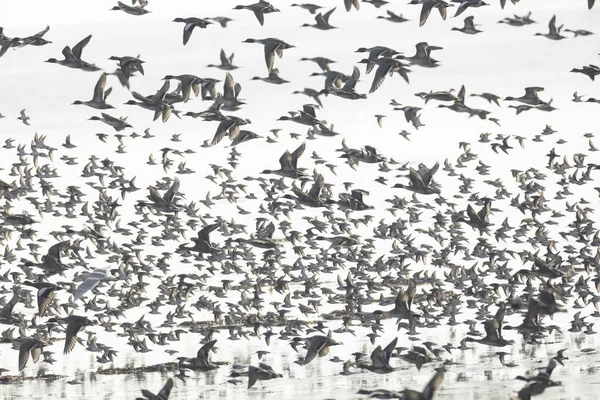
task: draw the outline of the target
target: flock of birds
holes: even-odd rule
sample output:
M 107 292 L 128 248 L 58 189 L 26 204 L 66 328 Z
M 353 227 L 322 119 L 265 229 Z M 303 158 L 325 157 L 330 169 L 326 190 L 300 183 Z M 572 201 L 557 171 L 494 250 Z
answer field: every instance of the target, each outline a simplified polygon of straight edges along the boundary
M 197 150 L 160 149 L 162 159 L 149 158 L 147 165 L 161 165 L 167 176 L 149 187 L 145 197 L 134 181 L 148 166 L 125 170 L 115 160 L 93 156 L 82 166 L 77 161 L 78 147 L 69 134 L 60 148 L 50 146 L 47 136 L 36 134 L 29 146 L 3 132 L 2 161 L 16 151 L 16 163 L 0 165 L 0 201 L 3 208 L 0 241 L 5 247 L 0 262 L 0 323 L 9 326 L 1 333 L 0 342 L 12 344 L 17 362 L 1 369 L 3 383 L 24 379 L 26 366 L 43 361 L 52 365 L 56 341 L 63 340 L 62 353 L 93 351 L 99 364 L 118 362 L 118 354 L 112 343 L 99 343 L 95 331 L 125 338 L 135 352 L 146 353 L 192 335 L 203 344 L 196 354 L 180 354 L 168 349 L 161 369 L 173 375 L 157 394 L 143 389 L 144 398 L 165 400 L 177 389 L 173 377 L 185 384 L 186 372 L 206 373 L 219 368 L 231 368 L 230 385 L 246 380 L 248 389 L 258 387 L 257 382 L 286 377 L 268 362 L 278 357 L 267 350 L 274 339 L 289 342 L 299 368 L 327 357 L 332 347 L 337 346 L 342 375 L 398 372 L 400 359 L 433 376 L 423 391 L 395 387 L 359 390 L 359 397 L 431 400 L 456 362 L 453 356 L 472 348 L 471 342 L 494 349 L 500 368 L 516 367 L 499 348 L 538 345 L 566 331 L 582 335 L 594 333 L 592 318 L 600 316 L 600 234 L 589 202 L 596 202 L 598 186 L 589 198 L 576 199 L 571 189 L 593 184 L 598 165 L 589 160 L 596 149 L 588 133 L 589 149 L 573 154 L 560 154 L 560 146 L 548 153 L 546 165 L 511 171 L 516 184 L 486 178 L 491 168 L 479 160 L 474 146 L 462 141 L 459 159 L 431 165 L 400 163 L 373 146 L 350 148 L 344 139 L 337 155 L 352 169 L 379 168 L 371 187 L 357 188 L 354 183 L 332 184 L 339 164 L 319 156 L 315 145 L 309 160 L 306 141 L 291 146 L 278 159 L 258 144 L 285 140 L 278 127 L 264 136 L 246 129 L 252 120 L 235 115 L 246 107 L 235 73 L 234 55 L 221 50 L 219 64 L 206 67 L 224 70 L 224 80 L 188 74 L 166 76 L 155 94 L 135 92 L 135 81 L 152 65 L 138 56 L 109 56 L 117 64 L 115 72 L 103 72 L 83 55 L 92 38 L 91 34 L 46 63 L 99 74 L 91 99 L 72 102 L 99 111 L 89 118 L 114 128 L 119 154 L 125 153 L 125 140 L 154 139 L 149 129 L 139 136 L 126 117 L 116 116 L 107 82 L 114 77 L 133 98 L 125 103 L 152 112 L 152 119 L 167 123 L 172 116 L 218 123 L 214 136 L 201 147 L 219 146 L 228 137 L 230 149 L 225 165 L 211 165 L 213 172 L 202 184 L 212 181 L 220 193 L 198 201 L 187 197 L 181 179 L 173 177 L 174 157 L 191 157 Z M 413 57 L 383 45 L 356 49 L 362 57 L 349 75 L 332 69 L 333 59 L 306 53 L 299 60 L 315 62 L 325 80 L 323 89 L 295 90 L 313 100 L 277 120 L 307 126 L 307 139 L 323 141 L 344 136 L 318 116 L 330 95 L 346 100 L 366 100 L 397 73 L 408 83 L 412 74 L 423 74 L 444 64 L 432 56 L 443 47 L 418 42 Z M 487 92 L 467 95 L 464 88 L 416 93 L 426 103 L 501 125 L 489 110 L 467 106 L 469 97 L 480 97 L 496 108 L 508 104 L 519 114 L 532 110 L 555 112 L 552 100 L 542 99 L 543 87 L 526 87 L 524 95 L 504 97 Z M 506 0 L 491 5 L 481 0 L 413 0 L 405 8 L 411 19 L 389 10 L 378 18 L 396 23 L 432 24 L 430 13 L 436 8 L 442 18 L 477 12 L 480 7 L 505 7 Z M 559 384 L 550 374 L 567 360 L 564 349 L 548 359 L 540 373 L 517 377 L 525 382 L 514 395 L 525 400 Z M 278 38 L 246 39 L 244 43 L 262 45 L 267 76 L 251 78 L 275 85 L 286 84 L 275 64 L 295 46 Z M 183 46 L 209 38 L 214 24 L 232 30 L 236 20 L 223 16 L 214 18 L 178 17 L 173 22 L 183 24 Z M 232 365 L 212 359 L 219 345 L 242 338 L 262 345 L 250 365 Z M 0 27 L 0 63 L 11 63 L 12 50 L 52 44 L 49 27 L 31 36 L 10 38 Z M 482 134 L 477 145 L 488 147 L 500 156 L 525 146 L 526 137 Z M 420 340 L 420 332 L 468 325 L 468 334 L 451 344 Z M 326 10 L 315 4 L 291 4 L 314 15 L 314 22 L 301 26 L 330 31 L 336 7 Z M 535 34 L 554 41 L 594 35 L 585 29 L 562 29 L 553 16 L 546 31 Z M 233 9 L 252 12 L 261 26 L 268 27 L 270 14 L 288 11 L 262 0 Z M 268 169 L 248 177 L 239 166 L 244 151 L 257 152 Z M 343 353 L 342 338 L 366 337 L 374 347 L 370 353 Z M 119 1 L 112 9 L 142 18 L 153 9 L 147 1 L 133 0 L 132 6 Z M 422 108 L 391 101 L 416 131 L 421 127 Z M 255 221 L 256 227 L 245 226 L 233 216 L 209 215 L 209 210 L 222 204 L 235 204 L 240 218 Z M 381 9 L 389 4 L 383 0 L 343 0 L 346 11 L 360 11 L 366 2 Z M 60 182 L 62 168 L 76 169 L 88 188 Z M 471 14 L 454 31 L 472 35 L 482 33 Z M 498 21 L 516 28 L 535 23 L 531 13 Z M 356 92 L 363 64 L 366 76 L 374 72 L 368 93 Z M 154 327 L 145 317 L 130 320 L 134 309 L 160 317 L 164 323 Z M 570 70 L 594 80 L 600 68 L 591 64 Z M 553 325 L 549 320 L 555 313 L 572 315 L 571 327 Z M 66 220 L 70 223 L 39 237 L 49 220 Z M 189 102 L 207 101 L 209 105 L 201 112 L 180 111 Z M 369 203 L 369 191 L 384 191 L 385 204 Z M 391 327 L 400 335 L 387 344 L 377 340 Z M 25 125 L 34 125 L 36 118 L 23 109 L 18 118 Z M 599 99 L 573 94 L 573 103 L 600 103 Z M 183 161 L 176 168 L 175 174 L 195 174 Z M 533 143 L 556 133 L 548 125 Z M 553 178 L 558 191 L 553 195 L 543 185 Z M 389 186 L 388 178 L 400 170 L 399 182 Z M 97 138 L 106 144 L 112 135 L 100 132 Z M 441 167 L 448 185 L 437 182 Z M 376 123 L 382 128 L 385 115 L 376 114 Z M 596 312 L 583 316 L 587 306 L 596 306 Z M 492 188 L 487 196 L 474 187 Z M 195 273 L 178 272 L 183 264 Z M 170 141 L 184 143 L 176 133 Z M 236 18 L 252 18 L 248 15 L 231 13 Z M 510 0 L 515 7 L 528 1 Z M 3 344 L 2 354 L 13 350 Z

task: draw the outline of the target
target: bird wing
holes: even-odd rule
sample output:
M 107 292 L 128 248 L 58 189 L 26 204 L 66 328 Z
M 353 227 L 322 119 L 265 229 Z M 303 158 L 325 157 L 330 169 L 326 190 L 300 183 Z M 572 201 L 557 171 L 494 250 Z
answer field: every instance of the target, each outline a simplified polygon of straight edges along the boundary
M 10 301 L 0 310 L 0 315 L 5 316 L 11 316 L 15 305 L 17 304 L 18 300 L 18 296 L 16 292 L 15 292 L 12 297 Z
M 467 208 L 467 214 L 469 218 L 472 222 L 478 222 L 479 220 L 479 218 L 476 212 L 473 207 L 469 204 Z
M 264 52 L 266 64 L 269 72 L 271 71 L 274 65 L 275 59 L 275 53 L 278 47 L 279 47 L 279 43 L 271 43 L 264 46 Z
M 91 33 L 90 35 L 83 39 L 79 42 L 73 47 L 72 52 L 75 57 L 80 60 L 81 58 L 82 53 L 83 49 L 89 42 L 92 37 Z
M 169 378 L 161 390 L 159 391 L 158 396 L 159 397 L 164 400 L 168 400 L 168 398 L 173 387 L 173 379 Z
M 550 21 L 548 26 L 549 30 L 549 34 L 554 36 L 558 34 L 558 32 L 555 24 L 556 20 L 556 15 L 553 15 L 553 16 Z
M 442 384 L 445 372 L 445 368 L 438 368 L 436 373 L 426 386 L 422 394 L 422 400 L 432 400 L 434 393 Z
M 63 354 L 69 354 L 74 348 L 77 343 L 77 334 L 80 330 L 82 326 L 77 320 L 73 320 L 68 323 L 66 331 L 66 339 Z
M 436 162 L 432 168 L 430 169 L 425 173 L 423 175 L 422 179 L 425 185 L 429 186 L 431 183 L 432 178 L 434 174 L 438 171 L 439 167 L 439 162 Z
M 213 224 L 207 225 L 201 229 L 198 233 L 198 239 L 207 242 L 209 242 L 209 234 L 215 230 L 220 226 L 217 223 Z
M 101 77 L 100 77 L 95 86 L 94 90 L 93 101 L 103 101 L 105 98 L 104 91 L 106 84 L 106 73 L 102 73 Z
M 378 368 L 385 368 L 389 366 L 387 362 L 386 363 L 385 355 L 382 349 L 381 350 L 381 346 L 377 346 L 373 351 L 371 354 L 371 358 L 373 367 Z
M 396 336 L 385 348 L 384 347 L 383 353 L 385 357 L 386 362 L 388 365 L 392 354 L 396 347 L 397 341 L 398 340 Z
M 71 243 L 69 239 L 66 241 L 60 242 L 50 247 L 47 253 L 47 256 L 53 258 L 57 261 L 60 262 L 60 255 L 61 251 L 66 251 L 69 247 Z
M 225 78 L 223 93 L 225 97 L 236 98 L 237 96 L 235 89 L 235 82 L 232 76 L 228 71 L 226 74 L 226 80 Z
M 304 152 L 306 147 L 306 143 L 304 141 L 291 155 L 291 164 L 294 169 L 297 169 L 297 164 L 298 158 L 300 158 Z
M 329 19 L 332 14 L 336 9 L 338 7 L 335 7 L 329 11 L 325 14 L 323 15 L 323 19 L 327 24 L 329 23 Z
M 99 283 L 101 279 L 95 278 L 90 278 L 88 277 L 77 287 L 74 296 L 74 301 L 78 300 L 80 298 L 87 292 L 94 289 Z
M 424 2 L 420 13 L 420 18 L 419 25 L 422 26 L 425 24 L 430 14 L 433 7 L 433 3 L 429 1 L 425 1 L 427 2 Z
M 205 344 L 198 350 L 197 354 L 197 358 L 203 360 L 208 360 L 208 356 L 209 352 L 214 346 L 217 341 L 216 339 L 210 341 Z
M 325 183 L 324 178 L 322 174 L 318 174 L 313 185 L 309 191 L 307 195 L 313 199 L 319 199 L 320 194 L 323 188 Z
M 186 23 L 183 30 L 183 44 L 186 45 L 189 40 L 194 29 L 196 25 L 194 24 L 196 23 Z
M 249 377 L 248 384 L 248 388 L 251 388 L 256 382 L 258 378 L 258 373 L 259 369 L 258 368 L 253 366 L 249 366 L 248 369 L 248 379 Z
M 384 82 L 387 75 L 390 71 L 392 67 L 393 66 L 389 63 L 384 63 L 380 64 L 376 71 L 372 85 L 370 89 L 369 93 L 372 93 L 378 89 L 383 83 Z
M 179 190 L 180 186 L 180 180 L 177 178 L 175 178 L 171 186 L 164 195 L 163 198 L 164 201 L 170 204 L 172 204 L 175 196 Z
M 309 363 L 320 353 L 324 346 L 328 342 L 326 338 L 319 336 L 312 338 L 303 363 L 305 365 Z
M 354 92 L 356 84 L 358 81 L 360 77 L 360 73 L 359 69 L 355 66 L 354 66 L 352 75 L 351 75 L 350 79 L 348 79 L 342 88 L 342 90 L 352 92 Z

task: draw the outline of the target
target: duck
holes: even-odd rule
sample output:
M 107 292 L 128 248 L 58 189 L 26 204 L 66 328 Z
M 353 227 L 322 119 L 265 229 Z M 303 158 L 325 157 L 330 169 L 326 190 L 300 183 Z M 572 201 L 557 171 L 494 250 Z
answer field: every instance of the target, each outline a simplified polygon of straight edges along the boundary
M 223 49 L 221 49 L 220 54 L 220 58 L 221 64 L 218 65 L 208 64 L 207 67 L 212 67 L 217 68 L 228 71 L 234 70 L 238 68 L 237 66 L 233 65 L 234 52 L 233 54 L 232 52 L 230 56 L 227 56 L 227 55 Z
M 61 287 L 51 283 L 47 282 L 38 282 L 24 281 L 23 284 L 37 289 L 38 316 L 44 317 L 49 306 L 55 297 L 55 292 L 62 289 Z
M 337 7 L 334 7 L 334 8 L 330 10 L 326 13 L 324 15 L 320 13 L 315 16 L 315 18 L 316 24 L 312 25 L 307 23 L 303 24 L 301 27 L 312 27 L 321 30 L 329 30 L 337 28 L 333 26 L 329 23 L 329 19 L 334 11 L 335 11 Z
M 334 63 L 336 62 L 325 57 L 313 57 L 311 58 L 303 57 L 299 59 L 301 61 L 311 61 L 316 63 L 322 71 L 326 72 L 331 70 L 330 69 L 329 64 Z
M 558 40 L 565 39 L 566 37 L 560 34 L 560 29 L 561 31 L 562 26 L 557 29 L 556 24 L 556 15 L 553 15 L 553 16 L 550 21 L 548 26 L 549 30 L 549 33 L 545 34 L 541 33 L 535 33 L 535 36 L 543 36 L 549 39 L 554 40 Z
M 209 234 L 219 228 L 220 224 L 215 223 L 204 226 L 197 234 L 197 238 L 192 238 L 193 243 L 194 241 L 194 246 L 189 248 L 181 247 L 180 246 L 180 250 L 183 249 L 190 251 L 198 252 L 200 254 L 217 254 L 219 250 L 212 245 L 209 238 Z
M 295 196 L 285 195 L 284 198 L 292 199 L 296 201 L 300 204 L 310 207 L 328 207 L 328 205 L 332 203 L 330 200 L 322 200 L 320 196 L 323 188 L 325 184 L 324 178 L 322 174 L 316 174 L 314 180 L 314 184 L 308 192 L 304 192 L 303 190 L 293 186 L 292 190 Z
M 469 204 L 467 208 L 467 212 L 468 220 L 461 216 L 455 216 L 453 219 L 454 222 L 462 222 L 467 224 L 480 232 L 480 235 L 483 235 L 483 233 L 488 231 L 488 228 L 493 225 L 488 222 L 488 215 L 490 208 L 486 205 L 478 212 Z
M 265 60 L 267 68 L 269 72 L 273 69 L 275 61 L 275 57 L 276 53 L 281 59 L 284 50 L 294 48 L 295 46 L 289 44 L 279 39 L 274 38 L 258 39 L 249 38 L 245 40 L 244 39 L 243 43 L 258 43 L 263 45 L 264 47 Z
M 370 390 L 366 390 L 362 389 L 358 391 L 358 394 L 367 395 L 372 398 L 385 399 L 421 400 L 432 400 L 436 390 L 440 387 L 443 381 L 446 370 L 443 366 L 439 368 L 436 368 L 435 374 L 427 384 L 422 392 L 409 389 L 405 389 L 399 392 L 382 389 Z
M 320 9 L 324 7 L 310 3 L 306 3 L 300 4 L 294 3 L 290 5 L 292 6 L 290 7 L 298 7 L 306 10 L 310 12 L 309 13 L 314 15 Z
M 71 68 L 77 69 L 81 69 L 85 71 L 97 71 L 101 69 L 92 64 L 86 62 L 81 59 L 83 49 L 91 41 L 92 35 L 90 34 L 75 45 L 72 49 L 68 46 L 65 46 L 62 51 L 64 58 L 63 60 L 58 60 L 55 58 L 50 58 L 44 62 L 57 64 Z
M 160 212 L 169 213 L 174 213 L 179 211 L 181 207 L 176 204 L 176 195 L 178 194 L 180 186 L 180 179 L 175 178 L 169 189 L 165 192 L 163 196 L 160 196 L 155 186 L 149 186 L 148 189 L 149 193 L 147 197 L 151 202 L 138 201 L 138 206 L 145 206 Z
M 145 389 L 141 390 L 143 396 L 144 396 L 149 400 L 168 400 L 169 396 L 174 384 L 173 379 L 169 378 L 165 384 L 161 389 L 156 395 L 153 393 Z
M 260 80 L 268 83 L 277 84 L 281 84 L 288 83 L 290 82 L 284 79 L 279 76 L 279 71 L 277 68 L 273 68 L 269 73 L 269 76 L 264 78 L 255 76 L 256 77 L 251 78 L 251 80 Z
M 6 303 L 0 310 L 0 324 L 15 325 L 19 325 L 22 323 L 21 319 L 17 315 L 13 315 L 13 311 L 15 306 L 18 302 L 19 296 L 19 290 L 15 289 L 11 298 L 11 300 Z
M 27 364 L 31 353 L 32 362 L 37 363 L 42 352 L 44 347 L 49 345 L 49 343 L 45 341 L 38 338 L 32 337 L 20 337 L 15 341 L 19 344 L 18 369 L 19 371 L 23 371 Z
M 103 72 L 96 84 L 94 90 L 93 98 L 88 101 L 83 101 L 77 100 L 72 103 L 74 105 L 85 105 L 92 108 L 105 110 L 106 109 L 115 109 L 112 105 L 106 103 L 106 99 L 111 92 L 112 88 L 105 90 L 107 74 Z
M 469 8 L 478 8 L 484 6 L 488 6 L 489 4 L 481 0 L 459 0 L 460 3 L 454 16 L 455 17 L 459 16 L 461 14 Z
M 332 95 L 346 99 L 356 100 L 357 99 L 366 99 L 366 94 L 355 93 L 355 87 L 360 77 L 360 73 L 359 69 L 355 66 L 352 74 L 350 77 L 341 88 L 337 88 L 335 85 L 331 85 L 328 89 L 323 89 L 319 94 Z
M 417 288 L 415 280 L 411 278 L 408 283 L 406 291 L 401 288 L 398 289 L 398 293 L 395 299 L 393 310 L 376 310 L 373 314 L 377 316 L 384 315 L 384 316 L 388 315 L 392 317 L 398 318 L 397 323 L 405 319 L 411 320 L 420 318 L 421 316 L 411 311 L 411 307 L 413 300 L 416 295 L 416 288 Z
M 225 116 L 221 114 L 220 123 L 214 136 L 210 143 L 210 147 L 218 144 L 227 134 L 231 140 L 235 140 L 239 134 L 240 130 L 240 126 L 252 123 L 249 119 L 245 119 L 235 116 Z
M 374 207 L 366 204 L 363 199 L 364 194 L 365 195 L 369 193 L 367 191 L 358 189 L 354 189 L 349 193 L 340 193 L 339 196 L 338 204 L 342 210 L 364 211 L 365 210 L 374 209 Z
M 145 74 L 143 66 L 145 62 L 137 57 L 127 56 L 119 57 L 121 56 L 111 56 L 108 60 L 118 61 L 120 70 L 125 78 L 128 79 L 136 72 L 140 72 L 143 76 Z
M 344 4 L 347 12 L 350 12 L 353 6 L 358 12 L 360 9 L 360 0 L 344 0 Z
M 593 81 L 594 81 L 596 76 L 600 75 L 600 67 L 597 66 L 592 64 L 587 65 L 589 66 L 585 66 L 581 68 L 573 68 L 570 72 L 583 74 L 587 76 Z
M 437 194 L 441 193 L 439 188 L 431 185 L 432 181 L 432 177 L 437 171 L 439 167 L 439 163 L 437 161 L 434 166 L 426 172 L 422 174 L 423 173 L 418 172 L 413 168 L 411 168 L 408 177 L 410 181 L 410 185 L 404 185 L 399 183 L 394 185 L 393 188 L 401 188 L 409 190 L 417 193 L 426 195 Z
M 303 110 L 289 112 L 290 116 L 282 116 L 278 118 L 278 121 L 292 121 L 300 124 L 312 126 L 325 126 L 327 121 L 317 119 L 315 110 L 318 106 L 307 104 L 303 106 Z
M 426 22 L 433 8 L 437 8 L 439 12 L 442 19 L 446 21 L 447 13 L 447 8 L 452 6 L 452 5 L 442 0 L 412 0 L 407 4 L 415 5 L 419 4 L 422 5 L 419 21 L 419 26 L 423 26 Z
M 68 316 L 63 318 L 50 318 L 47 322 L 59 323 L 63 323 L 67 325 L 66 330 L 66 337 L 63 354 L 69 354 L 74 348 L 77 343 L 77 333 L 83 328 L 94 325 L 94 323 L 86 317 L 72 314 Z
M 505 23 L 509 25 L 519 27 L 519 26 L 523 26 L 535 23 L 535 21 L 531 19 L 531 17 L 532 13 L 530 11 L 527 15 L 523 16 L 514 15 L 514 18 L 507 17 L 502 20 L 498 21 L 498 23 Z
M 381 346 L 376 347 L 371 354 L 371 364 L 362 363 L 358 365 L 359 368 L 366 369 L 372 372 L 380 374 L 387 374 L 395 371 L 395 368 L 391 367 L 389 363 L 391 357 L 396 347 L 397 341 L 397 336 L 382 350 Z
M 314 89 L 310 88 L 305 88 L 301 91 L 293 91 L 292 94 L 303 94 L 307 96 L 312 98 L 318 105 L 319 107 L 323 107 L 322 101 L 321 100 L 319 96 L 320 96 L 324 89 L 322 91 L 318 91 Z
M 197 27 L 201 29 L 205 29 L 213 23 L 207 19 L 204 19 L 195 17 L 191 17 L 185 18 L 177 17 L 172 21 L 179 23 L 185 23 L 183 31 L 183 45 L 185 46 L 188 42 L 195 27 Z
M 469 16 L 464 19 L 464 26 L 461 28 L 454 27 L 453 26 L 452 31 L 459 31 L 466 34 L 474 34 L 481 33 L 482 31 L 475 28 L 474 20 L 474 16 Z
M 401 14 L 397 14 L 389 10 L 386 10 L 387 16 L 378 16 L 377 19 L 383 19 L 396 23 L 403 23 L 408 21 L 410 20 L 406 18 Z
M 438 50 L 442 50 L 444 47 L 436 46 L 432 46 L 425 42 L 420 42 L 415 45 L 416 51 L 415 55 L 411 57 L 402 57 L 407 60 L 412 64 L 418 65 L 418 66 L 430 68 L 439 66 L 439 62 L 431 57 L 431 51 Z
M 309 344 L 308 348 L 307 353 L 302 362 L 302 365 L 307 365 L 314 359 L 318 356 L 321 357 L 325 357 L 329 353 L 331 345 L 332 346 L 340 345 L 343 344 L 332 339 L 331 331 L 329 331 L 327 336 L 322 335 L 318 335 L 308 338 L 307 341 Z
M 466 338 L 466 342 L 475 342 L 489 346 L 498 347 L 503 347 L 515 343 L 511 340 L 507 340 L 502 337 L 502 326 L 506 308 L 506 303 L 501 303 L 494 317 L 490 320 L 485 321 L 484 325 L 486 336 L 479 339 L 475 339 L 471 337 Z
M 164 97 L 166 93 L 164 92 L 160 93 L 160 94 L 148 97 L 142 95 L 134 91 L 133 91 L 131 96 L 140 101 L 130 100 L 123 104 L 126 105 L 135 105 L 140 107 L 154 112 L 153 121 L 157 120 L 160 116 L 163 123 L 167 122 L 170 116 L 173 111 L 173 107 L 169 104 L 163 101 Z
M 276 170 L 265 170 L 261 173 L 266 174 L 274 174 L 295 179 L 302 176 L 307 175 L 297 167 L 298 160 L 302 155 L 306 148 L 306 143 L 304 142 L 292 153 L 286 150 L 279 160 L 280 165 L 280 169 Z
M 109 10 L 115 10 L 115 11 L 119 10 L 123 11 L 128 14 L 138 16 L 144 15 L 150 13 L 151 13 L 151 11 L 144 9 L 148 2 L 140 3 L 140 6 L 130 6 L 120 1 L 118 1 L 116 6 L 113 7 Z
M 342 148 L 336 150 L 345 153 L 340 157 L 343 158 L 352 159 L 354 163 L 362 162 L 370 164 L 378 163 L 384 161 L 385 157 L 379 154 L 377 150 L 372 146 L 367 145 L 360 149 L 356 149 L 350 148 L 346 145 L 345 138 L 342 141 Z
M 374 93 L 383 83 L 387 75 L 391 76 L 395 73 L 397 73 L 409 84 L 408 72 L 411 71 L 405 67 L 408 67 L 401 60 L 387 57 L 383 57 L 375 60 L 364 59 L 359 61 L 359 63 L 367 63 L 365 64 L 373 63 L 377 65 L 378 67 L 375 74 L 369 93 Z
M 265 25 L 264 24 L 264 15 L 268 13 L 279 12 L 281 11 L 268 2 L 264 0 L 259 0 L 259 2 L 249 5 L 239 5 L 234 8 L 234 10 L 249 10 L 253 12 L 261 26 Z
M 203 79 L 194 75 L 188 74 L 184 74 L 182 75 L 166 75 L 162 80 L 177 80 L 181 83 L 181 87 L 183 99 L 183 102 L 185 103 L 189 100 L 192 90 L 197 98 L 200 93 L 200 91 L 202 84 L 204 81 Z
M 248 389 L 254 386 L 258 380 L 264 381 L 283 377 L 283 375 L 274 371 L 271 366 L 264 363 L 259 363 L 259 367 L 251 366 L 248 367 Z
M 517 101 L 529 105 L 533 106 L 537 106 L 543 104 L 547 104 L 538 97 L 538 93 L 544 90 L 544 87 L 526 87 L 525 90 L 525 95 L 517 98 L 510 96 L 503 99 L 506 101 Z

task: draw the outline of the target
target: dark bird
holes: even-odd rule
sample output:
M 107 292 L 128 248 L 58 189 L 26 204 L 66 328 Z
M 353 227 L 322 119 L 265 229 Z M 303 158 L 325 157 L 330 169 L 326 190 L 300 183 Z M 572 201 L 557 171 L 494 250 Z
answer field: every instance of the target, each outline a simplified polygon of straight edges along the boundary
M 195 27 L 197 27 L 202 29 L 206 29 L 212 22 L 206 19 L 198 18 L 194 17 L 182 18 L 178 17 L 173 20 L 173 22 L 180 22 L 185 24 L 183 31 L 183 45 L 185 46 L 188 42 Z

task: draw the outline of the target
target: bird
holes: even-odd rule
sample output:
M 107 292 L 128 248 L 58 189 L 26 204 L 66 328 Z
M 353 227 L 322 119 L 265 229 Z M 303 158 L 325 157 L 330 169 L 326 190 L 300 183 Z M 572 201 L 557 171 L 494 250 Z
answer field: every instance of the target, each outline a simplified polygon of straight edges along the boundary
M 72 49 L 68 46 L 65 46 L 62 51 L 64 58 L 63 60 L 58 60 L 55 58 L 50 58 L 45 62 L 57 64 L 71 68 L 80 69 L 87 71 L 97 71 L 100 69 L 94 65 L 82 60 L 82 54 L 83 50 L 91 40 L 92 36 L 91 34 L 86 37 L 77 43 Z
M 474 21 L 474 17 L 473 16 L 469 16 L 464 19 L 464 25 L 462 28 L 458 28 L 454 27 L 451 29 L 454 31 L 459 31 L 463 33 L 470 34 L 475 34 L 483 32 L 475 27 Z
M 330 330 L 327 336 L 319 335 L 311 337 L 307 339 L 309 346 L 305 357 L 302 363 L 304 365 L 308 364 L 314 359 L 318 356 L 322 357 L 326 356 L 329 352 L 329 347 L 339 345 L 342 344 L 332 339 Z
M 151 11 L 144 9 L 148 2 L 140 2 L 140 6 L 130 6 L 120 1 L 118 1 L 116 6 L 110 9 L 112 10 L 119 11 L 117 10 L 123 11 L 128 14 L 133 15 L 140 16 L 151 12 Z
M 306 148 L 306 143 L 304 142 L 295 150 L 291 154 L 287 149 L 280 158 L 279 161 L 281 167 L 277 170 L 265 170 L 261 173 L 266 174 L 275 174 L 280 175 L 286 177 L 295 178 L 306 175 L 297 166 L 298 160 L 302 155 Z
M 83 328 L 87 326 L 92 326 L 94 323 L 86 317 L 82 316 L 74 315 L 70 315 L 63 318 L 50 318 L 47 322 L 59 323 L 63 323 L 67 324 L 66 331 L 66 336 L 63 354 L 69 354 L 74 348 L 77 343 L 77 333 Z
M 169 378 L 165 384 L 161 389 L 156 395 L 149 391 L 145 389 L 141 390 L 143 396 L 150 400 L 168 400 L 171 390 L 173 389 L 174 383 L 172 378 Z
M 549 33 L 545 34 L 541 33 L 535 33 L 535 36 L 543 36 L 549 39 L 554 40 L 558 40 L 565 39 L 566 37 L 560 34 L 561 27 L 557 29 L 556 24 L 556 15 L 554 15 L 551 19 L 548 26 L 549 30 Z
M 295 46 L 289 44 L 279 39 L 273 38 L 259 39 L 255 39 L 249 38 L 245 40 L 244 39 L 244 43 L 258 43 L 264 45 L 264 50 L 265 60 L 268 72 L 270 72 L 274 68 L 275 58 L 276 53 L 280 58 L 283 56 L 283 51 L 287 49 L 294 48 Z
M 440 189 L 434 186 L 431 186 L 432 182 L 432 177 L 437 171 L 439 167 L 439 163 L 435 162 L 437 163 L 429 170 L 423 174 L 416 171 L 415 169 L 411 168 L 408 177 L 410 181 L 410 185 L 406 185 L 398 183 L 393 186 L 393 188 L 402 188 L 422 194 L 426 195 L 435 194 L 440 194 Z
M 481 0 L 461 0 L 460 3 L 454 16 L 455 17 L 459 16 L 461 14 L 469 8 L 476 8 L 484 6 L 488 6 L 489 4 Z
M 283 377 L 283 375 L 274 371 L 270 366 L 264 363 L 259 363 L 259 367 L 251 366 L 248 367 L 248 388 L 253 387 L 258 380 L 269 380 Z
M 452 5 L 442 0 L 412 0 L 407 4 L 421 4 L 422 6 L 420 15 L 419 20 L 419 26 L 423 26 L 426 22 L 433 8 L 437 8 L 443 20 L 445 20 L 447 16 L 447 8 Z
M 17 119 L 22 121 L 22 123 L 28 126 L 30 126 L 29 122 L 30 118 L 30 117 L 26 115 L 26 109 L 24 109 L 20 111 L 20 115 Z
M 25 281 L 24 284 L 25 285 L 36 288 L 37 290 L 38 313 L 40 317 L 45 316 L 48 307 L 55 298 L 55 291 L 61 290 L 61 287 L 51 283 L 47 282 L 37 282 Z
M 207 29 L 206 28 L 213 23 L 207 19 L 192 17 L 184 18 L 178 17 L 173 20 L 173 22 L 185 23 L 183 31 L 183 45 L 185 46 L 188 42 L 195 27 L 203 29 Z
M 30 337 L 21 337 L 16 341 L 19 345 L 18 367 L 19 371 L 23 371 L 27 365 L 30 355 L 33 362 L 37 363 L 42 352 L 44 347 L 50 344 L 38 338 Z
M 94 93 L 92 99 L 88 101 L 83 101 L 77 100 L 72 103 L 74 105 L 85 105 L 95 109 L 114 109 L 113 106 L 106 103 L 106 99 L 111 92 L 112 88 L 105 90 L 106 82 L 106 73 L 102 73 L 94 88 Z
M 264 0 L 259 0 L 259 2 L 249 5 L 239 5 L 234 8 L 234 10 L 248 10 L 252 11 L 255 15 L 260 25 L 263 26 L 265 21 L 263 16 L 268 13 L 279 12 L 281 11 L 268 2 Z

